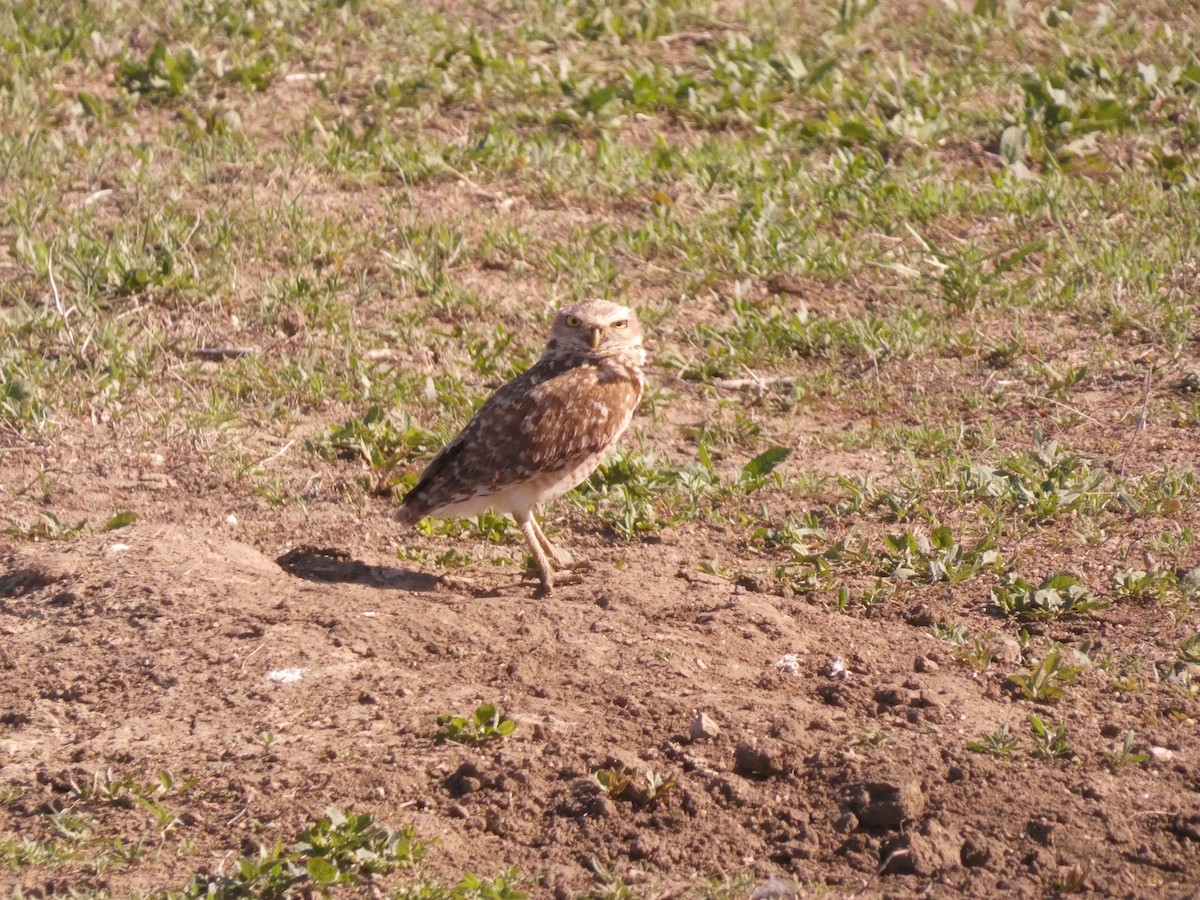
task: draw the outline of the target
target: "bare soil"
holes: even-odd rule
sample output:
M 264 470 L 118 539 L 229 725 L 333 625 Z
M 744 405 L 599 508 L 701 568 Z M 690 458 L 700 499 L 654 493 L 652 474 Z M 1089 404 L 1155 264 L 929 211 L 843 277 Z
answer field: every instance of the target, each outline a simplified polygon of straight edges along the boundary
M 193 870 L 214 871 L 261 844 L 290 840 L 329 806 L 366 811 L 442 843 L 430 852 L 424 872 L 449 879 L 516 866 L 534 895 L 574 896 L 617 878 L 650 896 L 740 877 L 797 879 L 840 896 L 914 893 L 1028 896 L 1076 886 L 1120 896 L 1188 896 L 1195 889 L 1200 820 L 1195 733 L 1198 700 L 1181 685 L 1122 691 L 1106 673 L 1090 668 L 1054 709 L 1017 701 L 1004 685 L 1015 640 L 997 639 L 997 663 L 980 673 L 927 628 L 947 616 L 985 624 L 979 590 L 945 589 L 915 609 L 883 602 L 869 619 L 837 615 L 749 576 L 735 583 L 701 572 L 698 559 L 743 553 L 739 537 L 715 522 L 669 531 L 641 544 L 622 544 L 575 512 L 549 517 L 566 545 L 596 565 L 583 582 L 540 601 L 514 566 L 475 566 L 458 582 L 396 565 L 390 503 L 375 500 L 359 517 L 332 490 L 299 507 L 273 508 L 178 449 L 164 458 L 118 445 L 100 428 L 49 448 L 15 447 L 0 462 L 11 514 L 36 515 L 30 485 L 49 458 L 57 513 L 98 520 L 120 503 L 141 515 L 137 525 L 70 541 L 0 544 L 0 781 L 16 799 L 0 808 L 0 833 L 42 838 L 46 810 L 93 808 L 105 829 L 153 848 L 137 865 L 96 872 L 66 862 L 47 883 L 44 869 L 3 871 L 0 882 L 37 896 L 82 886 L 124 894 L 179 886 Z M 101 810 L 72 791 L 105 770 L 149 779 L 162 769 L 197 783 L 164 802 L 181 822 L 158 837 L 140 810 Z M 1080 623 L 1054 622 L 1045 632 L 1069 645 L 1089 640 L 1114 649 L 1154 649 L 1163 611 L 1125 604 Z M 1032 710 L 1067 726 L 1078 762 L 969 753 L 965 742 L 1006 724 L 1023 736 Z M 469 712 L 481 702 L 496 702 L 519 723 L 511 739 L 478 747 L 434 743 L 439 715 Z M 674 783 L 656 801 L 613 799 L 599 788 L 592 773 L 617 766 L 658 773 Z M 1107 754 L 1130 729 L 1156 754 L 1144 764 L 1115 764 Z M 347 547 L 350 559 L 294 554 L 285 569 L 275 560 L 300 544 Z M 710 734 L 691 733 L 702 712 Z

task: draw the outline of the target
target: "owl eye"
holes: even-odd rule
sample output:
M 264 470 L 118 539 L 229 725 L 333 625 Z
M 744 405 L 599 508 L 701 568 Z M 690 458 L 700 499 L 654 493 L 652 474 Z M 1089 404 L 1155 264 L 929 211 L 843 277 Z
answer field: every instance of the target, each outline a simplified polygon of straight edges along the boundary
M 568 315 L 565 320 L 567 326 L 569 327 L 576 328 L 580 326 L 581 322 L 579 318 L 572 315 Z
M 612 323 L 611 327 L 618 329 L 626 328 L 628 325 L 628 320 L 623 320 Z

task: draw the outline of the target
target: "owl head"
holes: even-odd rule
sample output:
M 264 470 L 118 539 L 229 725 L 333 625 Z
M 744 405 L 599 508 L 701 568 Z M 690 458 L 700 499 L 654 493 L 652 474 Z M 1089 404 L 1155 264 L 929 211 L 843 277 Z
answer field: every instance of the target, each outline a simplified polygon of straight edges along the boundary
M 642 331 L 636 316 L 630 308 L 602 300 L 587 300 L 559 309 L 551 330 L 549 349 L 578 352 L 593 356 L 607 356 L 633 348 L 640 348 L 642 343 Z

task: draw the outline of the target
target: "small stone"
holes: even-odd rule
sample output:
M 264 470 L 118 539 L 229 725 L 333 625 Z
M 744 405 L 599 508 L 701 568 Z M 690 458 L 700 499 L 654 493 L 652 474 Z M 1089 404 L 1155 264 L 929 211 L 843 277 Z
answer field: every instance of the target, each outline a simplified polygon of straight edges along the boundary
M 800 669 L 800 657 L 796 654 L 792 653 L 788 653 L 779 658 L 775 664 L 776 668 L 787 674 L 795 675 L 799 673 Z
M 997 634 L 988 639 L 984 645 L 984 649 L 991 653 L 993 661 L 1011 664 L 1015 664 L 1020 662 L 1022 654 L 1020 643 L 1014 638 L 1007 635 Z
M 940 709 L 944 706 L 943 701 L 927 690 L 920 690 L 917 696 L 913 701 L 913 705 L 928 709 Z
M 840 657 L 834 657 L 827 662 L 822 671 L 825 676 L 832 678 L 846 678 L 849 673 L 848 668 L 844 659 Z
M 459 803 L 455 803 L 450 806 L 450 814 L 457 818 L 464 819 L 469 819 L 471 815 L 470 811 L 463 805 Z
M 792 900 L 800 895 L 796 886 L 778 878 L 772 878 L 766 882 L 754 888 L 750 895 L 749 900 Z
M 1150 746 L 1147 751 L 1150 759 L 1159 764 L 1165 764 L 1170 762 L 1174 759 L 1175 755 L 1173 751 L 1167 748 L 1159 746 Z
M 689 734 L 692 741 L 696 741 L 704 739 L 715 739 L 720 732 L 719 726 L 706 713 L 700 712 L 690 725 Z
M 919 673 L 933 673 L 939 671 L 940 668 L 937 663 L 928 657 L 924 656 L 916 657 L 914 664 L 914 670 Z

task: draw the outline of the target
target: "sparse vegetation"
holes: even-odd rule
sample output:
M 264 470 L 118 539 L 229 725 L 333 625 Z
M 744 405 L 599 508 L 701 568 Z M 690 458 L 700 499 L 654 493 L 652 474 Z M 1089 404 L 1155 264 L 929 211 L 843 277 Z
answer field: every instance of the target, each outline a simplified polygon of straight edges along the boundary
M 434 739 L 439 743 L 448 742 L 464 744 L 482 743 L 508 737 L 516 730 L 516 722 L 506 716 L 493 704 L 482 704 L 468 717 L 444 715 L 437 720 L 440 726 Z
M 161 893 L 162 900 L 189 900 L 195 898 L 289 897 L 310 895 L 315 891 L 330 897 L 337 886 L 370 884 L 378 877 L 416 866 L 422 860 L 430 845 L 415 838 L 415 830 L 409 825 L 398 830 L 375 823 L 374 816 L 330 809 L 324 817 L 304 831 L 287 851 L 280 846 L 261 848 L 255 857 L 242 856 L 235 863 L 235 875 L 197 874 L 183 890 Z M 453 887 L 443 887 L 438 882 L 422 881 L 400 888 L 392 896 L 413 900 L 519 900 L 526 895 L 517 888 L 519 880 L 513 871 L 488 881 L 469 874 Z
M 614 799 L 627 801 L 640 805 L 651 805 L 661 802 L 664 798 L 676 785 L 675 781 L 666 778 L 659 772 L 650 768 L 639 774 L 620 765 L 607 768 L 602 768 L 596 771 L 593 776 L 596 782 L 606 794 Z
M 1006 758 L 1011 756 L 1020 745 L 1019 737 L 1012 734 L 1008 725 L 1002 725 L 996 731 L 984 734 L 978 739 L 967 741 L 966 747 L 973 752 L 993 755 Z
M 1075 614 L 1104 608 L 1105 604 L 1095 599 L 1086 586 L 1073 576 L 1066 573 L 1054 573 L 1035 586 L 1019 577 L 1013 577 L 991 590 L 991 609 L 1000 614 L 1026 620 L 1056 617 L 1067 614 Z

